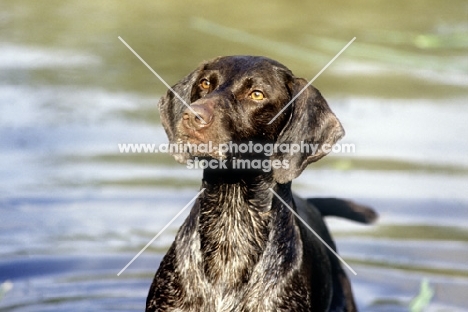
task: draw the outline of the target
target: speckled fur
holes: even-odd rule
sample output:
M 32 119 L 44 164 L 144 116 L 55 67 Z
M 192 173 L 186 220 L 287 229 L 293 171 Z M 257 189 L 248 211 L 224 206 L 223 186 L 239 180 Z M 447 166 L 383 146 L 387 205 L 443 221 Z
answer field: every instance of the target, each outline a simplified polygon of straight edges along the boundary
M 188 217 L 179 230 L 174 242 L 161 262 L 148 294 L 146 311 L 201 311 L 205 312 L 290 311 L 298 312 L 315 311 L 356 311 L 350 284 L 338 260 L 291 212 L 268 188 L 272 189 L 291 207 L 331 246 L 335 246 L 321 215 L 340 215 L 341 208 L 352 207 L 341 200 L 339 209 L 323 209 L 292 195 L 291 182 L 310 163 L 323 157 L 325 153 L 292 155 L 276 153 L 269 159 L 287 160 L 292 166 L 287 169 L 281 168 L 266 172 L 259 170 L 219 170 L 205 169 L 202 184 L 205 190 L 195 203 Z M 184 143 L 199 140 L 211 141 L 217 144 L 229 141 L 242 142 L 249 140 L 278 143 L 285 142 L 293 143 L 302 140 L 308 143 L 333 144 L 344 135 L 344 131 L 318 90 L 310 86 L 272 124 L 267 124 L 306 83 L 304 79 L 297 78 L 285 67 L 277 62 L 263 57 L 234 56 L 220 58 L 204 63 L 172 88 L 187 102 L 209 111 L 210 125 L 191 128 L 183 117 L 191 114 L 170 91 L 160 102 L 161 120 L 171 143 Z M 267 98 L 255 103 L 245 95 L 253 88 L 261 88 Z M 180 152 L 173 156 L 182 163 L 194 157 L 216 157 L 209 154 L 200 155 Z M 210 90 L 204 92 L 199 87 L 200 78 L 211 79 Z M 349 209 L 342 215 L 359 220 L 361 210 Z M 318 202 L 322 207 L 333 206 L 327 200 Z M 221 155 L 228 160 L 239 155 Z M 244 155 L 266 159 L 264 155 Z
M 290 186 L 264 182 L 256 184 L 242 182 L 233 184 L 223 184 L 211 183 L 205 180 L 203 185 L 206 189 L 202 198 L 197 201 L 190 215 L 182 226 L 172 247 L 163 260 L 157 273 L 150 292 L 158 295 L 148 301 L 148 311 L 309 311 L 312 305 L 319 311 L 325 311 L 331 299 L 332 288 L 331 275 L 331 266 L 326 249 L 316 241 L 308 248 L 315 251 L 317 265 L 308 267 L 310 260 L 304 258 L 302 239 L 301 226 L 290 212 L 267 188 L 272 187 L 287 200 L 290 206 L 294 206 Z M 270 199 L 267 209 L 249 203 L 249 196 L 252 192 L 252 186 L 257 194 L 261 193 Z

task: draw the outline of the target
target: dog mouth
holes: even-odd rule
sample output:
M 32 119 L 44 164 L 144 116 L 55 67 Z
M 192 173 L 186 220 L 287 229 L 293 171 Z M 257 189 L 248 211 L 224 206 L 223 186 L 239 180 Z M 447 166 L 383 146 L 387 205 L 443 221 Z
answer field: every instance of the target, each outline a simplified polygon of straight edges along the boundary
M 177 134 L 173 150 L 171 153 L 179 162 L 185 162 L 196 157 L 201 158 L 206 158 L 225 159 L 229 157 L 228 153 L 222 148 L 225 142 L 230 142 L 230 136 L 217 124 L 213 126 L 215 120 L 206 118 L 209 120 L 208 125 L 196 128 L 190 125 L 187 118 L 183 118 L 180 122 L 177 128 Z M 214 129 L 219 129 L 219 131 L 214 131 Z
M 176 144 L 177 149 L 171 154 L 175 156 L 177 154 L 182 156 L 186 160 L 196 158 L 208 158 L 221 160 L 240 159 L 259 160 L 268 159 L 276 154 L 275 148 L 275 144 L 271 143 L 252 140 L 244 141 L 235 141 L 225 140 L 221 141 L 215 140 L 210 140 L 202 136 L 193 137 L 189 135 L 185 134 L 179 137 Z
M 170 153 L 180 162 L 185 162 L 189 159 L 200 158 L 224 159 L 228 158 L 228 153 L 219 147 L 225 145 L 216 141 L 207 139 L 204 135 L 193 135 L 184 134 L 177 140 L 175 145 L 174 152 Z
M 209 134 L 205 131 L 198 131 L 194 129 L 186 127 L 185 126 L 179 135 L 179 138 L 177 142 L 177 143 L 188 144 L 208 144 L 213 141 L 209 136 Z
M 181 119 L 176 130 L 177 134 L 174 141 L 175 148 L 170 152 L 178 162 L 185 163 L 189 160 L 197 158 L 224 160 L 233 160 L 237 159 L 250 160 L 261 160 L 268 159 L 275 153 L 271 152 L 274 140 L 269 138 L 250 136 L 246 138 L 238 133 L 234 134 L 230 133 L 223 127 L 221 122 L 214 120 L 210 120 L 212 125 L 200 128 L 189 127 L 186 119 Z

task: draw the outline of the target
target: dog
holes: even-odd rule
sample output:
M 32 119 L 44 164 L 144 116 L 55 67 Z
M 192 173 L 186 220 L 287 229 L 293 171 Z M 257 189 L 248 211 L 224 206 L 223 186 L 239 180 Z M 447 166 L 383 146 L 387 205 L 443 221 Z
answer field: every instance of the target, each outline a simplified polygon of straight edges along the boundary
M 302 199 L 292 193 L 291 183 L 309 164 L 318 160 L 330 151 L 322 147 L 334 145 L 344 134 L 343 127 L 318 90 L 303 79 L 295 77 L 291 71 L 279 62 L 261 56 L 224 56 L 203 63 L 195 70 L 172 87 L 159 102 L 161 121 L 171 144 L 187 147 L 172 152 L 177 161 L 187 164 L 195 160 L 204 164 L 202 190 L 189 215 L 179 230 L 172 245 L 162 260 L 150 288 L 146 304 L 146 311 L 199 311 L 207 312 L 262 311 L 357 311 L 350 282 L 338 259 L 317 237 L 308 227 L 312 228 L 332 250 L 337 249 L 323 220 L 323 216 L 334 215 L 365 223 L 374 221 L 377 215 L 371 208 L 348 201 L 331 198 L 316 198 Z M 285 152 L 282 148 L 294 144 L 318 147 L 299 153 Z M 197 149 L 193 147 L 208 144 L 223 148 Z M 267 153 L 259 148 L 269 146 Z

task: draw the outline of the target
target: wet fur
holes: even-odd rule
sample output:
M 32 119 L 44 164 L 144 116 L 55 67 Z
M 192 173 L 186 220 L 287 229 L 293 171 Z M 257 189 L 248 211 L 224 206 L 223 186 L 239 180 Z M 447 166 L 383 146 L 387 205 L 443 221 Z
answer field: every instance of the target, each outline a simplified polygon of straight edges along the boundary
M 260 170 L 204 170 L 202 186 L 205 190 L 196 201 L 188 217 L 179 230 L 174 242 L 161 262 L 148 294 L 146 311 L 201 311 L 212 312 L 231 311 L 356 311 L 350 283 L 338 260 L 291 212 L 269 189 L 273 190 L 291 207 L 334 249 L 334 243 L 323 220 L 324 215 L 336 215 L 367 223 L 372 221 L 373 211 L 369 208 L 338 199 L 300 199 L 291 192 L 291 180 L 300 174 L 307 164 L 325 155 L 292 155 L 274 154 L 271 158 L 291 161 L 290 171 L 281 169 L 268 172 Z M 289 70 L 277 62 L 261 57 L 240 56 L 219 58 L 205 63 L 173 87 L 186 101 L 213 120 L 211 125 L 192 128 L 186 122 L 188 112 L 182 103 L 169 92 L 160 102 L 162 122 L 171 142 L 180 142 L 194 139 L 221 142 L 259 139 L 268 142 L 293 141 L 299 139 L 322 144 L 338 140 L 344 133 L 339 123 L 318 91 L 311 86 L 271 127 L 267 123 L 305 84 L 304 80 L 294 77 Z M 242 94 L 252 80 L 259 85 L 267 85 L 268 100 L 254 107 Z M 213 90 L 201 94 L 197 84 L 209 73 L 215 83 Z M 195 156 L 210 157 L 214 155 L 194 155 L 181 153 L 173 155 L 182 163 Z M 229 159 L 234 155 L 222 155 Z

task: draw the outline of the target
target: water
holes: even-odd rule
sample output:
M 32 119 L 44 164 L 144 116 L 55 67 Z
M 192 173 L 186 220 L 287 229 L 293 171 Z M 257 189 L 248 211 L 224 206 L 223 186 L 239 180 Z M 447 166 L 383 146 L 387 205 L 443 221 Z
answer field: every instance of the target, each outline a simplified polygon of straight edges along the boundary
M 356 153 L 331 155 L 313 165 L 294 182 L 295 190 L 303 196 L 336 196 L 350 198 L 374 207 L 381 215 L 378 224 L 368 227 L 334 219 L 328 220 L 342 255 L 358 274 L 351 279 L 361 311 L 408 311 L 409 302 L 417 295 L 422 281 L 427 278 L 435 293 L 426 311 L 464 311 L 468 305 L 468 226 L 468 157 L 468 108 L 468 7 L 464 1 L 442 2 L 395 2 L 372 4 L 343 1 L 328 3 L 272 1 L 262 5 L 244 1 L 229 4 L 204 1 L 194 3 L 142 1 L 134 3 L 67 1 L 30 2 L 4 0 L 0 5 L 0 284 L 13 286 L 0 298 L 0 311 L 143 311 L 148 289 L 159 262 L 187 212 L 178 218 L 119 278 L 117 274 L 199 190 L 201 171 L 187 169 L 165 154 L 119 154 L 118 143 L 166 143 L 155 104 L 166 88 L 116 37 L 120 36 L 172 85 L 203 61 L 219 55 L 242 54 L 266 55 L 285 64 L 298 76 L 310 79 L 354 36 L 358 39 L 315 81 L 348 132 L 342 143 L 354 143 Z

